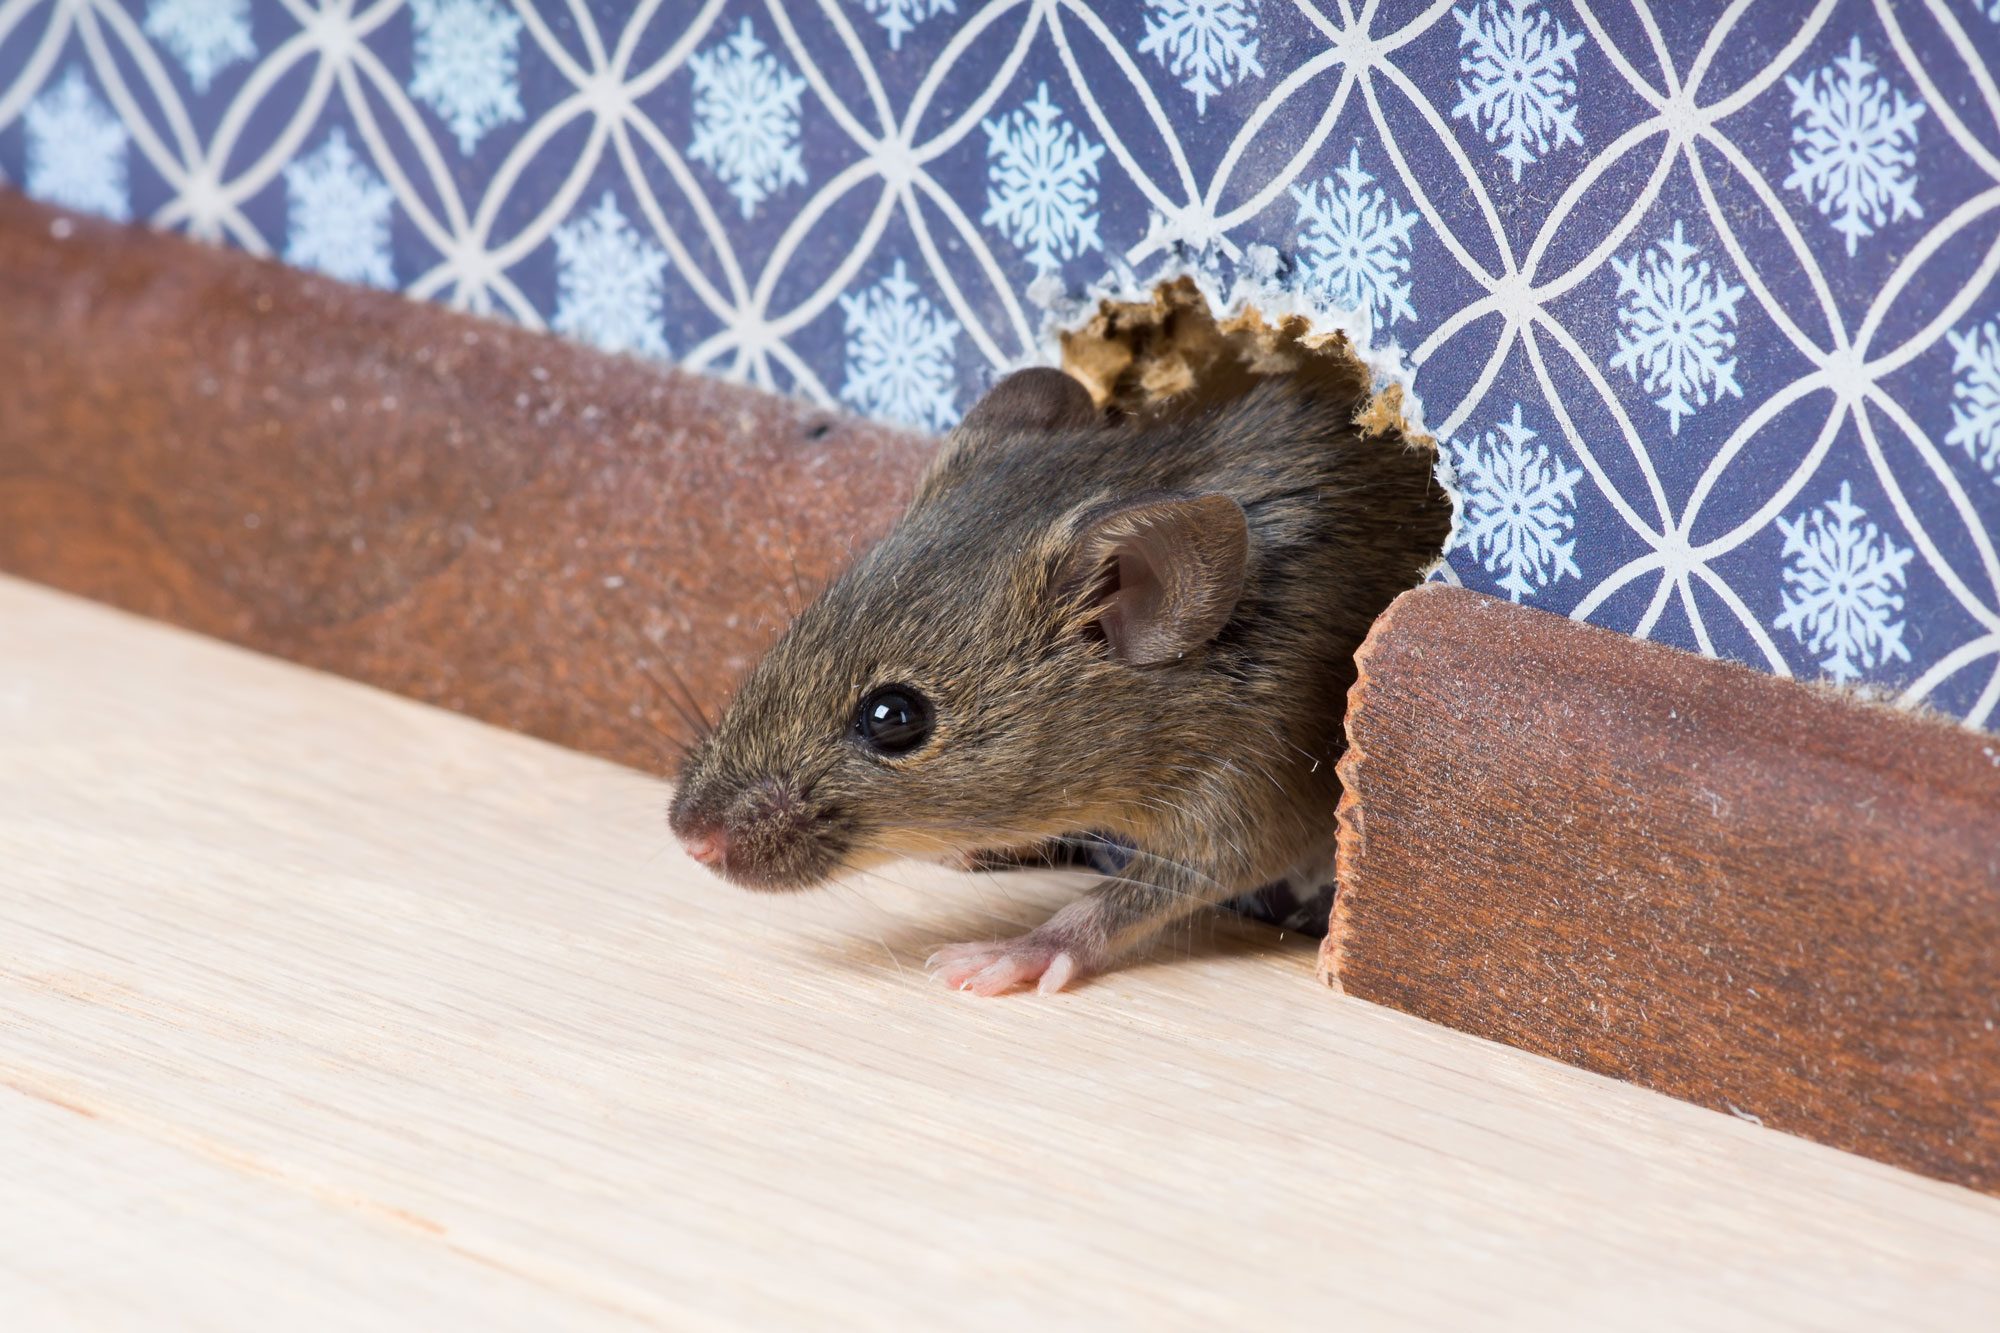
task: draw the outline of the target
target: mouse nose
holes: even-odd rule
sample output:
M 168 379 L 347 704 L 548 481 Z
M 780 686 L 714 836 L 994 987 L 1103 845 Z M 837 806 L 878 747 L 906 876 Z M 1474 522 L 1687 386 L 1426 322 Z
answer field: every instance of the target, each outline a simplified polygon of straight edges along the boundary
M 703 829 L 681 836 L 680 840 L 684 849 L 691 858 L 704 865 L 713 868 L 721 865 L 725 862 L 729 848 L 729 839 L 727 833 L 719 829 Z

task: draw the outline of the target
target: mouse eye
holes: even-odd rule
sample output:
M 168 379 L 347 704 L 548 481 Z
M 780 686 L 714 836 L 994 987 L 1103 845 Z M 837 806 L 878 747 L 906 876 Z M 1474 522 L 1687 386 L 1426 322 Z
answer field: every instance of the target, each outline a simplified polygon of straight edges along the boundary
M 931 734 L 934 712 L 929 702 L 914 686 L 892 685 L 875 689 L 862 698 L 855 720 L 855 729 L 860 738 L 873 749 L 886 754 L 904 754 L 921 746 Z

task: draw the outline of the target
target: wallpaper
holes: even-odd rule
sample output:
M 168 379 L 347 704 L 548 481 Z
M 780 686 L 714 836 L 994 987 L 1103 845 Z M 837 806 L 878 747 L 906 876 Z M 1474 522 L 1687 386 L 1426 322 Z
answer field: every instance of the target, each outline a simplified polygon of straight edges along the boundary
M 1443 578 L 1578 618 L 1787 674 L 1856 683 L 1990 727 L 2000 715 L 2000 0 L 1436 0 L 718 0 L 700 4 L 466 0 L 0 0 L 0 178 L 34 196 L 899 421 L 941 430 L 1004 368 L 1047 357 L 1050 313 L 1093 291 L 1192 271 L 1214 290 L 1273 286 L 1345 323 L 1413 393 L 1450 461 L 1466 507 Z

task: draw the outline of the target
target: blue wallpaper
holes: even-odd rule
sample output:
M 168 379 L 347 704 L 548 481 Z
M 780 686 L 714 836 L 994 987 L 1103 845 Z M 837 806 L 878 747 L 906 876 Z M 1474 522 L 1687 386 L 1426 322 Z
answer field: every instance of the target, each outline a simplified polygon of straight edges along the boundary
M 1990 727 L 2000 711 L 2000 0 L 1605 0 L 831 0 L 513 4 L 492 0 L 0 0 L 0 176 L 42 199 L 269 254 L 332 274 L 935 429 L 948 426 L 998 369 L 1048 356 L 1049 314 L 1096 290 L 1136 290 L 1159 273 L 1192 272 L 1218 294 L 1246 284 L 1337 315 L 1376 349 L 1382 374 L 1405 379 L 1451 461 L 1466 506 L 1445 579 L 1781 673 L 1855 681 Z

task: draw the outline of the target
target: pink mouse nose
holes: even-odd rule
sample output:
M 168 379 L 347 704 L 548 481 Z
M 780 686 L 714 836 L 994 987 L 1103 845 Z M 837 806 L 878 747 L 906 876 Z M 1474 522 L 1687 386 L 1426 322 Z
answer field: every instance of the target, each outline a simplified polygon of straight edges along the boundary
M 705 830 L 681 837 L 682 846 L 689 856 L 705 866 L 716 867 L 725 861 L 729 847 L 728 835 L 720 830 Z

